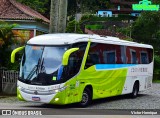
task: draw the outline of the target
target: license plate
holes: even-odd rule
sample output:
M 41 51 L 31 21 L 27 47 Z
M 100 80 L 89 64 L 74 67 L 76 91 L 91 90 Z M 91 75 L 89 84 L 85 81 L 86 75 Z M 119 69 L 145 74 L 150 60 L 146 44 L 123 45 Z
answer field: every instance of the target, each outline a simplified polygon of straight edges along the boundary
M 32 100 L 35 101 L 40 101 L 40 97 L 32 97 Z

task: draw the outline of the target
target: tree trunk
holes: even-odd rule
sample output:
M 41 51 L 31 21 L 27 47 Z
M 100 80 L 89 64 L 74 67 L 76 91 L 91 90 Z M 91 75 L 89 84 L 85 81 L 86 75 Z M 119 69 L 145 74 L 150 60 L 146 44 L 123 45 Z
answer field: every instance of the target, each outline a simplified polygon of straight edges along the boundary
M 49 31 L 50 33 L 54 33 L 58 32 L 58 18 L 59 4 L 59 0 L 51 0 L 51 4 L 50 13 L 50 27 Z
M 63 33 L 66 31 L 66 24 L 67 16 L 67 12 L 68 0 L 59 0 L 59 14 L 58 27 L 58 32 Z

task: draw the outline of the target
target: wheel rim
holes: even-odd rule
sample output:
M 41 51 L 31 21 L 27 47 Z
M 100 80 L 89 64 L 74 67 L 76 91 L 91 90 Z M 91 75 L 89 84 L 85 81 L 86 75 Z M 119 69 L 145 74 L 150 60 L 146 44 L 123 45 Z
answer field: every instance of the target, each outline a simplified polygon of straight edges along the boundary
M 138 92 L 137 85 L 134 89 L 134 91 L 133 95 L 136 96 L 137 96 Z
M 135 97 L 137 94 L 137 89 L 135 89 L 134 94 Z
M 87 93 L 85 91 L 83 94 L 81 103 L 84 104 L 86 104 L 88 101 L 89 97 Z

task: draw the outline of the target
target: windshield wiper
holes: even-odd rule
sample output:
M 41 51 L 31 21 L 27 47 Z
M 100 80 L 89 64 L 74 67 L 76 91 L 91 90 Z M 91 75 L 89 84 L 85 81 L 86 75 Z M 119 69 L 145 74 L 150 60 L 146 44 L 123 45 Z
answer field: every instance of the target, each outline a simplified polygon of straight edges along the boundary
M 43 64 L 44 62 L 44 58 L 42 58 L 42 62 L 40 68 L 40 73 L 46 72 L 45 68 Z
M 35 65 L 27 77 L 26 80 L 30 80 L 33 76 L 37 70 L 37 66 L 39 65 Z
M 35 73 L 35 71 L 37 75 L 38 73 L 38 67 L 40 63 L 40 59 L 39 57 L 38 64 L 33 67 L 26 79 L 26 80 L 30 80 L 33 76 Z

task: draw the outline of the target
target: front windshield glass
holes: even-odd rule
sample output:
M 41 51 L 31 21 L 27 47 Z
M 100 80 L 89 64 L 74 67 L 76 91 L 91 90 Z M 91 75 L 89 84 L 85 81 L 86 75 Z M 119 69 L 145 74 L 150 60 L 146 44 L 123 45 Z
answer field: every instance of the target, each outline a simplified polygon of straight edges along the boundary
M 42 67 L 43 67 L 41 71 L 43 71 L 47 74 L 50 74 L 55 71 L 61 66 L 62 58 L 62 57 L 64 53 L 67 49 L 67 47 L 45 47 L 44 50 L 42 58 L 43 63 L 42 61 Z
M 40 61 L 40 60 L 44 47 L 40 46 L 28 46 L 28 44 L 25 48 L 25 54 L 23 56 L 22 64 L 22 68 L 20 68 L 20 76 L 24 76 L 23 77 L 25 80 L 29 75 L 31 71 L 35 71 L 37 70 L 37 66 Z M 31 77 L 33 78 L 35 74 Z
M 60 68 L 62 62 L 62 58 L 64 53 L 68 48 L 70 46 L 40 46 L 26 45 L 24 54 L 22 59 L 20 71 L 20 80 L 25 82 L 26 83 L 30 84 L 49 85 L 51 84 L 52 80 L 55 81 L 57 80 L 58 68 Z

